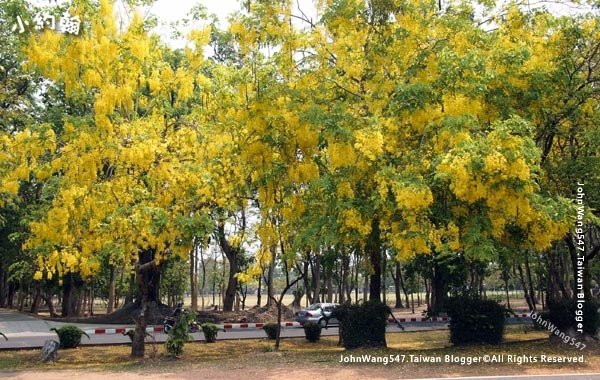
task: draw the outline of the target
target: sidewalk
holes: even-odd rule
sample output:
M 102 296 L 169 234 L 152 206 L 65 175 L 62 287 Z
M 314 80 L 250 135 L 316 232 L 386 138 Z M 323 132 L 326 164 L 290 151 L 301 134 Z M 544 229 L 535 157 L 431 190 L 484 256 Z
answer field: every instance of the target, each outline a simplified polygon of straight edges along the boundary
M 10 339 L 12 337 L 24 337 L 41 336 L 56 337 L 55 332 L 49 330 L 52 328 L 59 328 L 64 325 L 69 324 L 77 326 L 84 331 L 102 328 L 107 329 L 114 328 L 114 326 L 106 324 L 102 325 L 94 324 L 70 323 L 52 321 L 44 320 L 28 314 L 8 309 L 0 309 L 0 331 Z M 132 325 L 119 327 L 134 327 Z

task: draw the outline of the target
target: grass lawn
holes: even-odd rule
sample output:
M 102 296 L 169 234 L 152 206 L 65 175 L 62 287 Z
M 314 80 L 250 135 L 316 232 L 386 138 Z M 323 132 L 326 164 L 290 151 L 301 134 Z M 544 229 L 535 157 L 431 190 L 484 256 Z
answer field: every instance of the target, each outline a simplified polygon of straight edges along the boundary
M 547 339 L 547 333 L 520 326 L 508 326 L 505 338 L 505 343 L 497 346 L 451 347 L 447 331 L 392 333 L 387 335 L 388 349 L 364 349 L 347 351 L 337 346 L 337 337 L 325 337 L 313 345 L 301 338 L 283 339 L 280 352 L 272 352 L 273 342 L 259 339 L 251 340 L 230 340 L 209 344 L 199 342 L 186 344 L 182 357 L 175 359 L 166 356 L 163 345 L 157 344 L 155 355 L 151 345 L 147 346 L 147 358 L 140 360 L 129 358 L 130 346 L 106 346 L 86 347 L 70 350 L 60 350 L 58 362 L 54 364 L 43 364 L 38 361 L 39 350 L 0 351 L 0 372 L 20 371 L 35 372 L 57 370 L 130 373 L 134 372 L 155 373 L 194 373 L 210 369 L 211 373 L 237 371 L 255 373 L 284 370 L 288 372 L 306 369 L 317 372 L 321 368 L 331 371 L 354 371 L 363 372 L 383 378 L 394 377 L 441 376 L 455 374 L 469 375 L 486 374 L 540 373 L 561 371 L 570 373 L 579 372 L 600 372 L 600 344 L 587 342 L 588 346 L 583 352 L 565 344 L 550 343 Z M 584 355 L 586 363 L 526 363 L 519 365 L 515 363 L 480 363 L 471 365 L 404 362 L 391 364 L 339 363 L 341 354 L 388 356 L 393 355 L 443 357 L 448 354 L 460 357 L 494 355 L 538 356 L 542 355 L 573 356 Z

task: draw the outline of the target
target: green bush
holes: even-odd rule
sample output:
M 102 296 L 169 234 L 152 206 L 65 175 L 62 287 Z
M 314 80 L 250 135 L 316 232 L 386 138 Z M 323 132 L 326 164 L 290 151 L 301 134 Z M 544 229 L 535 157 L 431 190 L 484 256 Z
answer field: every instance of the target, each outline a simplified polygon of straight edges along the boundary
M 219 329 L 215 324 L 211 323 L 205 323 L 201 325 L 201 327 L 203 332 L 207 343 L 212 343 L 216 342 L 216 340 Z
M 55 331 L 59 338 L 60 348 L 70 349 L 68 348 L 77 348 L 80 344 L 82 335 L 85 335 L 89 340 L 89 335 L 82 330 L 78 327 L 73 325 L 64 325 L 58 329 L 54 328 L 50 329 L 51 331 Z
M 195 321 L 196 317 L 195 313 L 182 313 L 179 318 L 173 327 L 169 330 L 167 339 L 165 343 L 165 347 L 169 355 L 173 357 L 177 357 L 182 354 L 184 345 L 191 340 L 191 338 L 188 332 L 189 331 L 189 327 L 192 321 Z
M 374 301 L 370 301 L 360 305 L 343 305 L 335 309 L 331 317 L 339 320 L 340 324 L 339 332 L 341 342 L 346 349 L 352 349 L 360 347 L 386 347 L 385 331 L 387 322 L 387 318 L 390 313 L 389 307 L 380 302 Z
M 477 344 L 482 343 L 497 344 L 502 342 L 505 327 L 506 309 L 495 301 L 478 299 L 465 297 L 454 297 L 449 299 L 447 306 L 448 315 L 450 318 L 450 341 L 455 345 Z
M 541 314 L 542 319 L 546 317 L 548 321 L 554 325 L 560 330 L 564 332 L 571 329 L 576 330 L 577 324 L 578 323 L 575 318 L 575 312 L 577 308 L 577 303 L 573 300 L 559 300 L 550 302 L 549 301 L 547 314 Z M 600 322 L 600 317 L 598 311 L 598 304 L 587 301 L 583 305 L 582 311 L 583 327 L 584 333 L 589 335 L 594 336 L 598 333 Z
M 275 340 L 277 336 L 277 332 L 281 329 L 280 325 L 276 323 L 266 323 L 263 327 L 263 329 L 267 335 L 267 338 L 271 340 Z
M 317 342 L 320 338 L 321 333 L 322 329 L 320 325 L 314 322 L 308 322 L 303 325 L 306 339 L 310 342 Z

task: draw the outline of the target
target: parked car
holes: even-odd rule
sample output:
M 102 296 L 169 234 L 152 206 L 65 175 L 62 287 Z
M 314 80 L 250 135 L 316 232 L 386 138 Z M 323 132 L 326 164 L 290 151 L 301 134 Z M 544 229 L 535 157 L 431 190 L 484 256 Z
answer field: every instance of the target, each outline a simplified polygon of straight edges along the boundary
M 294 319 L 302 325 L 307 322 L 313 322 L 318 323 L 321 327 L 325 328 L 332 325 L 339 325 L 339 320 L 330 317 L 335 308 L 340 306 L 339 304 L 329 303 L 316 303 L 296 313 Z

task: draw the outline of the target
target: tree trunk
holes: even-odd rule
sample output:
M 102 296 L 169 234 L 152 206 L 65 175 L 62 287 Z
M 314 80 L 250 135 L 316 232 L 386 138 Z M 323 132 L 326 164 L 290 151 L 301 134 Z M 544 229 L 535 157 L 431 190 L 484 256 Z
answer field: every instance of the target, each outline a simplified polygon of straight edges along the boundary
M 109 269 L 109 290 L 108 299 L 107 314 L 111 314 L 114 310 L 115 301 L 116 287 L 116 269 L 115 267 L 111 265 Z
M 369 257 L 372 273 L 370 274 L 369 285 L 369 300 L 381 302 L 381 261 L 382 257 L 380 236 L 379 223 L 378 218 L 373 218 L 371 225 L 371 232 L 368 238 L 365 249 Z
M 398 270 L 399 269 L 397 273 L 400 280 L 400 286 L 403 292 L 405 297 L 405 303 L 407 308 L 409 304 L 409 303 L 407 290 L 404 282 L 401 268 L 399 266 Z
M 327 296 L 326 297 L 326 302 L 331 303 L 333 299 L 333 291 L 332 276 L 331 269 L 330 269 L 325 273 L 327 273 L 326 282 L 325 280 Z
M 423 276 L 424 287 L 425 295 L 425 303 L 429 309 L 431 306 L 431 300 L 430 289 L 431 287 L 425 276 Z M 420 295 L 418 301 L 420 307 L 421 304 L 420 299 Z
M 390 267 L 390 270 L 394 284 L 395 294 L 395 304 L 394 308 L 403 308 L 401 296 L 400 283 L 400 264 L 397 260 L 395 263 L 395 276 Z
M 313 303 L 317 303 L 321 302 L 321 282 L 320 278 L 321 270 L 321 254 L 317 253 L 315 256 L 315 260 L 312 262 L 313 286 L 314 291 L 313 296 Z
M 38 314 L 40 304 L 42 299 L 41 295 L 41 291 L 39 287 L 40 286 L 35 286 L 35 289 L 33 298 L 31 306 L 30 313 L 34 314 Z
M 238 272 L 238 267 L 239 253 L 238 249 L 231 246 L 226 238 L 224 224 L 221 223 L 218 227 L 218 235 L 220 247 L 227 258 L 229 262 L 229 270 L 227 286 L 223 303 L 223 311 L 232 311 L 234 305 L 238 282 L 236 275 Z
M 309 252 L 308 250 L 306 259 L 303 263 L 303 269 L 305 274 L 306 274 L 303 279 L 304 286 L 305 288 L 305 293 L 308 304 L 312 304 L 313 302 L 312 289 L 310 285 L 310 280 L 308 275 L 310 267 L 311 256 L 310 255 L 310 250 Z
M 259 307 L 261 306 L 262 286 L 262 272 L 261 275 L 258 280 L 257 298 L 257 306 Z
M 527 285 L 524 278 L 523 271 L 520 264 L 517 264 L 516 266 L 518 270 L 519 277 L 523 290 L 525 299 L 528 305 L 529 309 L 529 311 L 534 311 L 536 310 L 535 305 L 532 301 L 529 295 Z
M 7 275 L 3 265 L 0 264 L 0 307 L 5 309 L 8 305 L 8 290 Z
M 160 302 L 160 270 L 154 261 L 156 253 L 156 249 L 144 249 L 139 252 L 139 259 L 135 269 L 136 276 L 136 280 L 138 287 L 138 301 L 140 304 L 140 314 L 134 318 L 136 324 L 132 341 L 132 346 L 131 357 L 144 358 L 145 348 L 145 341 L 147 322 L 154 319 L 154 315 L 151 314 L 151 306 L 157 307 Z
M 205 307 L 205 301 L 204 296 L 205 292 L 206 280 L 206 267 L 204 259 L 203 250 L 203 246 L 201 246 L 200 249 L 200 258 L 202 270 L 202 285 L 201 289 L 202 295 L 202 309 L 206 308 Z
M 529 294 L 531 298 L 531 302 L 532 302 L 534 306 L 534 308 L 537 303 L 537 301 L 535 295 L 535 290 L 534 283 L 533 283 L 531 271 L 529 263 L 529 255 L 528 251 L 525 251 L 525 265 L 529 290 Z
M 512 310 L 510 303 L 509 287 L 509 283 L 508 282 L 509 278 L 508 271 L 504 269 L 502 275 L 505 286 L 505 292 L 507 303 L 507 308 L 510 310 Z
M 441 270 L 435 262 L 434 265 L 433 277 L 431 280 L 431 305 L 430 309 L 431 311 L 431 315 L 436 315 L 443 311 L 446 303 L 448 290 L 442 274 L 440 272 Z
M 197 277 L 196 267 L 197 263 L 197 247 L 195 242 L 189 255 L 190 259 L 190 273 L 189 271 L 190 279 L 191 306 L 191 308 L 194 312 L 198 311 L 198 300 Z
M 273 282 L 275 262 L 275 255 L 276 257 L 275 247 L 271 247 L 271 261 L 268 269 L 267 286 L 267 297 L 268 297 L 266 306 L 268 307 L 272 305 L 272 299 L 274 296 L 274 286 Z
M 80 309 L 81 289 L 83 283 L 80 279 L 76 278 L 77 275 L 70 273 L 63 277 L 63 293 L 61 311 L 61 317 L 73 317 L 78 316 L 78 306 Z
M 382 298 L 383 298 L 382 302 L 387 305 L 387 253 L 385 248 L 382 249 L 381 262 L 381 272 L 382 282 L 381 286 L 382 290 Z
M 350 295 L 351 293 L 349 288 L 350 260 L 349 254 L 347 252 L 343 252 L 341 267 L 341 286 L 339 300 L 339 304 L 346 302 L 346 300 L 350 301 Z
M 127 304 L 131 303 L 134 301 L 136 289 L 136 277 L 135 273 L 131 273 L 130 276 L 129 281 L 129 285 L 127 295 L 126 295 L 124 303 Z

